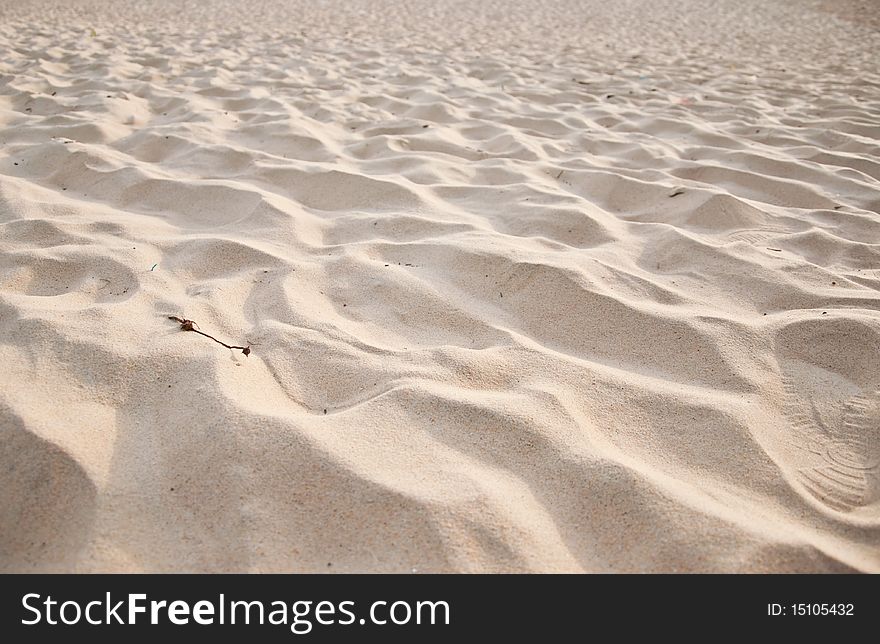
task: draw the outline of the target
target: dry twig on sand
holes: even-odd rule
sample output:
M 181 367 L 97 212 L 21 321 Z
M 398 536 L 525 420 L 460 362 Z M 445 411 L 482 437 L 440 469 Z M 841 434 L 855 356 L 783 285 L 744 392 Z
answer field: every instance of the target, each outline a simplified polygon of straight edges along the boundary
M 208 334 L 201 331 L 195 327 L 199 326 L 194 321 L 176 316 L 168 316 L 168 319 L 173 320 L 181 324 L 181 330 L 195 332 L 216 342 L 229 349 L 240 349 L 244 355 L 248 356 L 251 350 L 249 346 L 237 346 L 227 344 Z

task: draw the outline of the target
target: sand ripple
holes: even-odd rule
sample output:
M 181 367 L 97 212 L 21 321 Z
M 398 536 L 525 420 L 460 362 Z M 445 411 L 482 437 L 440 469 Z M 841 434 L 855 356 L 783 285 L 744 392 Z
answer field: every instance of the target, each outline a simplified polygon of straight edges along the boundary
M 503 571 L 880 571 L 880 74 L 880 34 L 854 13 L 819 2 L 618 2 L 210 2 L 0 2 L 0 287 L 0 570 Z M 181 330 L 167 316 L 184 315 L 218 338 L 254 347 L 248 357 Z

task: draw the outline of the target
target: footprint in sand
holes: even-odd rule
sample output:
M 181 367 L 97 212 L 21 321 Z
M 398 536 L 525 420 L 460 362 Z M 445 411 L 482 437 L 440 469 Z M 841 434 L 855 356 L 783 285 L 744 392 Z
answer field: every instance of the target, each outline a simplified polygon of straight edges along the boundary
M 776 337 L 777 354 L 785 388 L 785 412 L 793 430 L 789 447 L 781 460 L 808 493 L 829 508 L 842 512 L 851 512 L 877 504 L 880 499 L 880 330 L 876 324 L 861 320 L 833 318 L 798 322 L 783 328 Z
M 779 236 L 789 234 L 791 231 L 768 229 L 755 229 L 753 230 L 741 230 L 730 234 L 726 237 L 729 243 L 738 242 L 744 242 L 753 245 L 757 245 Z

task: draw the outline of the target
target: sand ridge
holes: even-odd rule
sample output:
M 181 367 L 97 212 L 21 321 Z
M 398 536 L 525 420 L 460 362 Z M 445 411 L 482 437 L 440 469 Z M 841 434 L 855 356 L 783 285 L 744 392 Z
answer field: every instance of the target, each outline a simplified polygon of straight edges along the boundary
M 868 25 L 827 13 L 822 2 L 549 2 L 83 2 L 31 1 L 0 4 L 0 222 L 0 569 L 10 571 L 880 571 L 880 145 L 880 35 Z M 181 329 L 169 316 L 186 317 L 223 342 L 253 347 L 248 357 Z

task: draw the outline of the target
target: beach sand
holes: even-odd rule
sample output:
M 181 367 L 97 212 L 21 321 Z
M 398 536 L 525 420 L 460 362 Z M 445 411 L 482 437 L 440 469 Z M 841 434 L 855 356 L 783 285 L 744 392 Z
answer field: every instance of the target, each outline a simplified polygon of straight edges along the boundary
M 880 571 L 880 4 L 818 0 L 514 1 L 449 0 L 201 2 L 0 0 L 0 571 L 607 572 Z M 250 354 L 185 330 L 168 316 L 194 320 L 203 332 Z

